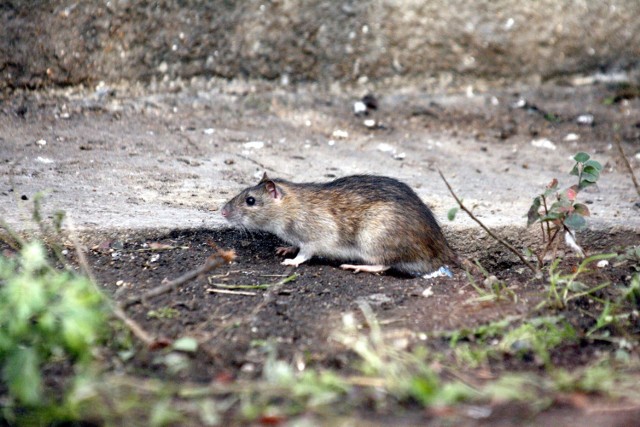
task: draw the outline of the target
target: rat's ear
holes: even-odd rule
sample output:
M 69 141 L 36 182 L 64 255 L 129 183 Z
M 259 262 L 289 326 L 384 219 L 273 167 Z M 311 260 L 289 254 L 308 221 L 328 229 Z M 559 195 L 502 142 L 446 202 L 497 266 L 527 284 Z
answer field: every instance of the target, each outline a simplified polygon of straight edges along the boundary
M 269 177 L 267 175 L 266 171 L 265 171 L 262 178 L 258 184 L 261 184 L 267 181 L 269 181 Z
M 276 200 L 280 200 L 282 197 L 282 191 L 278 187 L 274 181 L 270 180 L 267 179 L 264 183 L 266 189 L 268 193 L 272 198 Z M 266 174 L 265 172 L 265 176 L 266 178 Z

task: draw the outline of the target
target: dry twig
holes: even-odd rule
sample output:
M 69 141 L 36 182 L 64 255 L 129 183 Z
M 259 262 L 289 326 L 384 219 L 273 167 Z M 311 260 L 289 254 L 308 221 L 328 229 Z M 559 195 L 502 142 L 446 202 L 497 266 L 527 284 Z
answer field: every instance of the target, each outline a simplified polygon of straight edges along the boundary
M 625 154 L 620 141 L 620 137 L 616 134 L 615 140 L 617 147 L 623 161 L 626 166 L 636 190 L 636 191 L 640 197 L 640 186 L 632 168 Z
M 448 182 L 440 170 L 437 171 L 460 208 L 462 210 L 468 214 L 470 218 L 480 225 L 490 236 L 504 246 L 510 251 L 518 257 L 525 265 L 535 273 L 539 272 L 538 271 L 533 264 L 526 260 L 522 254 L 514 247 L 509 243 L 496 235 L 481 222 L 462 202 L 457 196 Z
M 254 296 L 258 294 L 255 292 L 243 291 L 239 291 L 224 289 L 218 289 L 208 288 L 206 291 L 209 293 L 215 293 L 226 294 L 235 295 Z
M 139 303 L 147 299 L 166 293 L 171 292 L 179 286 L 207 272 L 233 260 L 235 256 L 234 252 L 220 249 L 218 249 L 217 252 L 210 256 L 203 265 L 182 275 L 176 279 L 167 282 L 141 295 L 134 296 L 128 299 L 123 305 L 125 308 Z

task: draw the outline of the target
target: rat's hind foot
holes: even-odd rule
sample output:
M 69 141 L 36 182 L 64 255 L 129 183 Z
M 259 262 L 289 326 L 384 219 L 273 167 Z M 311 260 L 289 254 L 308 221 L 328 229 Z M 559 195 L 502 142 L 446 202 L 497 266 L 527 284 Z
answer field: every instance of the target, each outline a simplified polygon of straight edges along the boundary
M 296 253 L 298 250 L 298 248 L 293 246 L 288 246 L 284 247 L 277 247 L 276 250 L 276 254 L 280 256 L 292 255 Z
M 354 273 L 363 272 L 376 273 L 380 273 L 385 271 L 389 269 L 390 267 L 382 265 L 359 265 L 343 264 L 339 267 L 345 270 L 354 270 Z

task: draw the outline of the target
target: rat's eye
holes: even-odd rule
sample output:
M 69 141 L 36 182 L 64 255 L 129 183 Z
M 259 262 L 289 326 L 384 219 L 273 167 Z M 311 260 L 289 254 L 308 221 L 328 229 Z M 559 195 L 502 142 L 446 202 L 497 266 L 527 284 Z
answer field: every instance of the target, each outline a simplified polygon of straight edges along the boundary
M 253 206 L 255 203 L 255 198 L 253 197 L 247 197 L 246 200 L 247 205 L 249 206 Z

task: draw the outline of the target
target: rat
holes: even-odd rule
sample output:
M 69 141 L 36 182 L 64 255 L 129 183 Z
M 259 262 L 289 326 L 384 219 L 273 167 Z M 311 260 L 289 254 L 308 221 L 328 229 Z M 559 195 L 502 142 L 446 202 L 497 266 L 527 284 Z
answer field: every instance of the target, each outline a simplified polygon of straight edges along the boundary
M 246 229 L 270 232 L 293 246 L 276 248 L 279 255 L 298 254 L 293 258 L 284 259 L 283 265 L 298 266 L 315 256 L 345 261 L 356 261 L 360 264 L 342 264 L 341 269 L 379 273 L 391 268 L 400 272 L 415 275 L 431 273 L 447 265 L 458 265 L 458 258 L 447 242 L 432 212 L 409 186 L 393 178 L 373 175 L 357 175 L 342 177 L 326 183 L 296 183 L 281 179 L 270 179 L 265 172 L 259 184 L 245 189 L 225 204 L 221 213 L 232 225 Z

